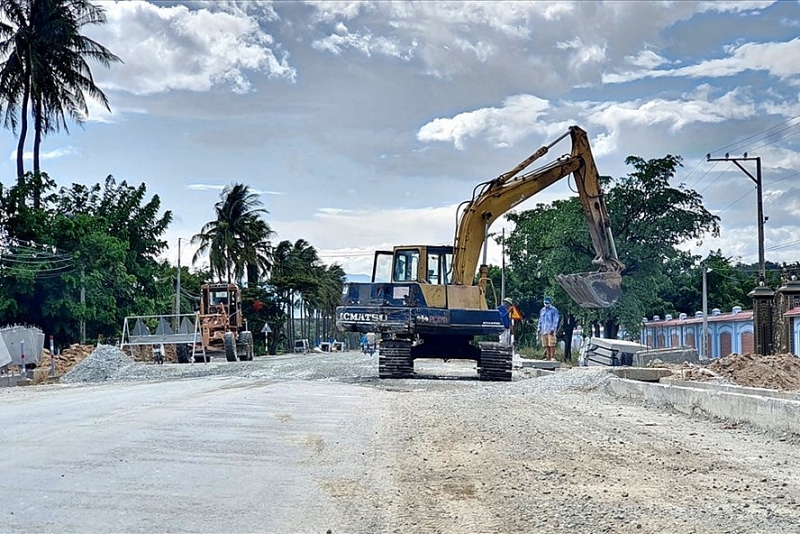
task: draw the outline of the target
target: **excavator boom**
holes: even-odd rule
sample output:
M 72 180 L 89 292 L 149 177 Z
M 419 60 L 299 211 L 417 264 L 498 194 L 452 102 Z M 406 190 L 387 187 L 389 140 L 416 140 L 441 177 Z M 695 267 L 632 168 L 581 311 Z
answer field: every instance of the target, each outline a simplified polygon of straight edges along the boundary
M 592 263 L 599 267 L 599 272 L 561 275 L 556 278 L 573 300 L 583 307 L 605 308 L 614 304 L 621 295 L 621 273 L 625 266 L 618 259 L 606 209 L 599 183 L 599 176 L 589 144 L 586 132 L 575 125 L 569 131 L 550 144 L 541 148 L 512 169 L 492 180 L 478 185 L 475 189 L 472 200 L 462 203 L 454 244 L 454 269 L 453 284 L 471 285 L 478 264 L 480 252 L 486 241 L 489 226 L 498 218 L 517 205 L 570 174 L 574 177 L 596 255 Z M 524 174 L 520 174 L 535 161 L 543 156 L 557 143 L 568 135 L 572 138 L 572 152 L 543 167 Z

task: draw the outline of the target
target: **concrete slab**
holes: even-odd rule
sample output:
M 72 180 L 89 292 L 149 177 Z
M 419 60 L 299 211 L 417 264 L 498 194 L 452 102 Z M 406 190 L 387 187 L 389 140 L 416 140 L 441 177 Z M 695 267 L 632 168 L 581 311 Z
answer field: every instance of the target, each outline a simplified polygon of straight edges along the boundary
M 667 377 L 672 376 L 673 372 L 671 370 L 664 368 L 627 367 L 610 367 L 607 371 L 621 378 L 639 381 L 650 382 L 659 382 L 660 379 Z
M 0 387 L 8 387 L 17 386 L 20 381 L 25 380 L 23 377 L 17 374 L 10 374 L 6 375 L 0 375 Z
M 561 368 L 561 362 L 556 361 L 552 361 L 531 359 L 520 359 L 520 367 L 525 368 L 532 368 L 546 370 L 553 370 Z
M 783 399 L 752 394 L 747 394 L 697 387 L 685 387 L 662 383 L 642 382 L 619 378 L 609 380 L 609 391 L 619 397 L 640 400 L 659 406 L 669 407 L 683 413 L 717 418 L 737 423 L 746 423 L 766 430 L 784 432 L 800 435 L 800 400 Z
M 697 349 L 689 347 L 673 347 L 675 348 L 653 349 L 649 349 L 636 352 L 633 356 L 633 366 L 642 367 L 650 365 L 654 362 L 681 364 L 685 362 L 696 363 L 700 362 L 699 355 Z

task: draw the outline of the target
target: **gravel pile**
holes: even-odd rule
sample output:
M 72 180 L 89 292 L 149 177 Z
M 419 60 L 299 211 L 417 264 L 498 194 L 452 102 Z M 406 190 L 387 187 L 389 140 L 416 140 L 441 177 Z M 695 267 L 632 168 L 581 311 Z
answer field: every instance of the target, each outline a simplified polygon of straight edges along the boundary
M 94 382 L 102 382 L 114 379 L 115 375 L 122 369 L 135 365 L 135 361 L 118 348 L 110 345 L 99 345 L 90 355 L 74 367 L 59 380 L 63 383 Z
M 516 387 L 532 394 L 543 395 L 555 394 L 565 391 L 579 391 L 583 392 L 594 391 L 604 391 L 609 382 L 614 376 L 603 368 L 595 368 L 578 367 L 558 372 L 532 380 L 523 380 L 515 384 Z

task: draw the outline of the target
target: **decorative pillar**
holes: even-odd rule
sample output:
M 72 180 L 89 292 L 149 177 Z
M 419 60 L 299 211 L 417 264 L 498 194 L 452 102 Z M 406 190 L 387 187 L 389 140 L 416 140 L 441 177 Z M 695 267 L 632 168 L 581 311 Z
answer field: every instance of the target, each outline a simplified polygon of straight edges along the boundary
M 773 317 L 774 315 L 774 291 L 768 287 L 765 286 L 763 281 L 760 281 L 758 286 L 747 295 L 752 298 L 753 302 L 754 344 L 755 353 L 761 355 L 768 355 L 773 353 L 774 329 Z
M 784 281 L 781 287 L 777 289 L 774 297 L 775 307 L 775 315 L 773 319 L 774 325 L 774 348 L 777 353 L 784 354 L 792 352 L 792 338 L 793 334 L 791 326 L 791 319 L 784 315 L 792 309 L 800 306 L 800 283 L 795 275 L 789 279 Z

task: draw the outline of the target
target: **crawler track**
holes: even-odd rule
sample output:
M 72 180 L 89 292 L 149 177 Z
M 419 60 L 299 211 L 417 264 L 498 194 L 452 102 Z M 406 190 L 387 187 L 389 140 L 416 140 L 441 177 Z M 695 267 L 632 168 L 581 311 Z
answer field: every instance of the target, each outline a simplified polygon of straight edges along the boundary
M 512 348 L 508 346 L 497 343 L 480 343 L 481 352 L 480 359 L 478 363 L 478 374 L 480 380 L 493 381 L 511 381 L 512 377 Z
M 413 360 L 411 356 L 411 342 L 406 340 L 386 340 L 381 343 L 379 358 L 379 378 L 406 378 L 413 376 Z

